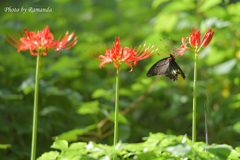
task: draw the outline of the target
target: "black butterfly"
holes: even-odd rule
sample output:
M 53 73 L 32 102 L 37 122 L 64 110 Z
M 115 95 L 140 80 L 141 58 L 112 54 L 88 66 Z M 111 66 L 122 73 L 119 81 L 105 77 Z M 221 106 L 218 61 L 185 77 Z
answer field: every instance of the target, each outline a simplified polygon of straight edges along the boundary
M 186 78 L 185 74 L 183 72 L 176 62 L 174 57 L 171 53 L 170 56 L 170 57 L 165 58 L 155 63 L 149 70 L 147 74 L 147 77 L 149 77 L 157 75 L 164 75 L 169 78 L 174 80 L 174 81 L 178 80 L 178 73 L 179 75 L 180 73 L 184 80 Z

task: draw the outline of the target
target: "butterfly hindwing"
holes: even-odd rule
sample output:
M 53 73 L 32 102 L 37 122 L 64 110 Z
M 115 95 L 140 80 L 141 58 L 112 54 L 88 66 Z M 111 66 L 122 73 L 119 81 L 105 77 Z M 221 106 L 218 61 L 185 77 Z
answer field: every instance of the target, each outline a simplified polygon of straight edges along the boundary
M 174 61 L 173 62 L 173 68 L 176 72 L 177 74 L 181 74 L 181 75 L 184 80 L 186 77 L 184 73 L 177 63 Z

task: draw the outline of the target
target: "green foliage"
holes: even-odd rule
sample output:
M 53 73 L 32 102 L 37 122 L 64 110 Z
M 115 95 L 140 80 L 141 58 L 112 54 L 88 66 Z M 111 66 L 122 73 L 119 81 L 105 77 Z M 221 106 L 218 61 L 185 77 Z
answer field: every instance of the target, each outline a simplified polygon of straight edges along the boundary
M 8 149 L 6 148 L 11 147 L 11 145 L 7 144 L 0 144 L 0 149 Z
M 145 141 L 141 143 L 123 143 L 119 142 L 116 146 L 112 146 L 100 144 L 97 144 L 91 141 L 88 143 L 80 142 L 72 143 L 69 147 L 67 141 L 61 140 L 56 140 L 51 147 L 52 148 L 61 150 L 60 152 L 56 152 L 51 151 L 47 153 L 42 154 L 37 160 L 43 160 L 47 159 L 52 160 L 58 159 L 56 160 L 66 159 L 77 160 L 84 159 L 88 160 L 97 159 L 106 160 L 113 159 L 123 159 L 128 160 L 135 159 L 142 160 L 146 159 L 157 160 L 163 159 L 161 160 L 170 159 L 174 160 L 187 159 L 216 159 L 214 160 L 227 159 L 236 160 L 240 158 L 240 153 L 233 149 L 228 145 L 218 145 L 214 144 L 209 146 L 202 142 L 198 142 L 193 144 L 186 136 L 180 136 L 166 135 L 162 133 L 156 133 L 144 138 Z
M 106 149 L 123 158 L 118 152 L 123 152 L 120 147 L 117 152 L 111 146 L 113 142 L 113 116 L 115 97 L 115 80 L 116 71 L 113 64 L 106 64 L 104 68 L 99 68 L 99 62 L 91 58 L 84 52 L 89 50 L 89 43 L 93 46 L 94 50 L 104 49 L 104 44 L 111 46 L 115 37 L 120 35 L 122 46 L 135 46 L 155 43 L 159 48 L 164 49 L 164 45 L 158 40 L 164 38 L 170 38 L 178 48 L 181 44 L 181 38 L 189 35 L 189 30 L 193 28 L 199 28 L 203 37 L 209 26 L 215 30 L 211 43 L 199 53 L 198 63 L 197 106 L 197 141 L 205 141 L 205 112 L 207 117 L 208 136 L 209 144 L 229 144 L 235 148 L 228 158 L 235 157 L 232 153 L 239 153 L 240 113 L 240 97 L 239 93 L 240 83 L 240 31 L 240 2 L 236 0 L 152 0 L 90 0 L 72 1 L 68 0 L 36 1 L 22 1 L 14 0 L 1 2 L 0 17 L 0 124 L 0 144 L 8 144 L 12 146 L 0 151 L 0 159 L 9 160 L 15 159 L 20 160 L 30 159 L 34 84 L 36 57 L 30 55 L 29 51 L 16 52 L 18 51 L 4 39 L 8 32 L 17 36 L 17 32 L 21 34 L 25 27 L 31 31 L 38 31 L 48 25 L 56 40 L 67 31 L 74 31 L 78 38 L 77 46 L 65 51 L 60 51 L 60 55 L 56 57 L 57 51 L 49 50 L 47 56 L 41 58 L 39 89 L 39 105 L 37 151 L 37 157 L 48 151 L 53 139 L 65 140 L 69 143 L 93 141 L 93 145 L 107 144 L 101 159 L 109 159 Z M 193 71 L 194 53 L 188 52 L 181 57 L 176 57 L 177 62 L 183 70 L 187 78 L 183 80 L 180 76 L 178 81 L 174 82 L 163 76 L 146 77 L 147 70 L 156 62 L 166 56 L 165 52 L 158 50 L 159 55 L 155 54 L 149 58 L 138 62 L 131 73 L 129 66 L 124 64 L 120 73 L 120 88 L 119 111 L 121 112 L 119 128 L 119 137 L 126 146 L 141 143 L 143 138 L 152 133 L 161 132 L 173 135 L 191 135 L 192 117 Z M 137 155 L 143 159 L 149 156 L 173 156 L 169 152 L 184 150 L 184 154 L 190 149 L 189 154 L 196 156 L 192 152 L 203 157 L 207 157 L 203 148 L 198 154 L 200 144 L 196 143 L 196 149 L 193 151 L 195 145 L 178 143 L 172 145 L 165 145 L 164 155 L 156 151 L 143 153 L 143 147 L 133 151 L 128 147 L 132 155 L 124 154 L 125 158 Z M 53 12 L 25 12 L 5 12 L 4 8 L 9 6 L 19 8 L 23 7 L 44 8 L 51 7 Z M 207 152 L 215 157 L 219 150 L 221 156 L 226 156 L 230 148 L 215 147 L 210 145 L 212 148 Z M 54 151 L 46 153 L 46 157 L 53 159 L 71 155 L 69 150 L 65 154 Z M 78 153 L 72 154 L 73 158 L 77 157 L 81 154 L 77 146 Z M 97 156 L 91 151 L 92 159 Z M 82 148 L 81 153 L 86 153 L 86 149 Z M 91 159 L 86 154 L 83 159 Z M 96 154 L 101 154 L 100 150 Z M 146 141 L 142 144 L 147 145 Z

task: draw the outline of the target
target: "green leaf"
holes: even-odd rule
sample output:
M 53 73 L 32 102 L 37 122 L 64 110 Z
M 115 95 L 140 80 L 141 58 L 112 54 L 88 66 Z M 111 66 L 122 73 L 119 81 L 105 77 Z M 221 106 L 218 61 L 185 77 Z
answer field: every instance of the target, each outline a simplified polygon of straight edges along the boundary
M 137 91 L 145 89 L 144 88 L 144 86 L 140 83 L 139 82 L 132 84 L 132 86 L 131 87 L 133 91 Z
M 132 96 L 133 94 L 133 92 L 131 90 L 123 88 L 120 88 L 119 90 L 119 94 L 122 96 Z
M 42 116 L 46 116 L 49 115 L 53 113 L 64 113 L 64 110 L 61 108 L 54 106 L 47 106 L 49 107 L 45 107 L 40 111 L 40 115 Z
M 215 67 L 215 72 L 220 75 L 221 74 L 225 74 L 229 73 L 236 64 L 237 62 L 235 58 L 234 59 L 227 61 L 216 66 Z
M 223 1 L 219 0 L 204 0 L 204 3 L 198 8 L 197 9 L 199 10 L 196 10 L 200 13 L 206 11 L 215 6 L 218 4 L 219 4 Z
M 118 113 L 118 121 L 119 123 L 128 124 L 128 120 L 120 113 Z M 115 113 L 116 112 L 112 111 L 109 117 L 110 120 L 114 122 L 115 120 Z
M 125 141 L 130 137 L 131 129 L 129 125 L 121 124 L 119 126 L 118 132 L 119 130 L 119 140 Z
M 176 155 L 177 156 L 184 156 L 188 154 L 192 149 L 192 147 L 188 145 L 184 144 L 179 144 L 175 146 L 171 146 L 163 149 L 171 153 L 172 154 Z
M 107 156 L 104 156 L 98 160 L 111 160 L 109 156 L 105 155 Z
M 128 151 L 133 152 L 138 152 L 143 150 L 146 146 L 142 143 L 134 144 L 129 144 L 131 143 L 127 144 L 126 145 L 125 147 Z
M 150 160 L 155 159 L 153 160 L 157 159 L 157 157 L 155 153 L 147 152 L 148 153 L 143 153 L 139 152 L 141 153 L 139 154 L 136 156 L 135 156 L 137 160 Z M 159 160 L 162 160 L 159 158 L 158 156 Z
M 169 3 L 163 8 L 162 12 L 169 13 L 175 12 L 186 11 L 190 10 L 195 9 L 196 5 L 194 1 L 192 0 L 180 0 L 182 1 L 176 0 L 178 1 L 173 1 Z
M 52 67 L 47 70 L 46 72 L 52 73 L 56 73 L 60 75 L 61 77 L 68 78 L 79 77 L 81 72 L 82 71 L 77 68 L 78 64 L 76 63 L 78 63 L 78 59 L 74 59 L 68 56 L 63 56 L 59 57 L 59 60 L 54 63 L 53 63 Z
M 29 77 L 29 78 L 23 81 L 21 85 L 18 89 L 19 91 L 23 91 L 25 95 L 26 95 L 33 91 L 34 89 L 34 81 L 33 77 Z
M 62 140 L 66 140 L 70 142 L 75 141 L 79 140 L 78 139 L 78 136 L 82 135 L 89 131 L 97 128 L 97 124 L 92 124 L 94 125 L 90 125 L 82 129 L 74 129 L 67 132 L 60 134 L 62 135 L 57 136 L 58 138 Z
M 88 144 L 86 142 L 75 142 L 77 143 L 72 143 L 69 148 L 70 149 L 72 150 L 76 150 L 83 149 L 85 146 L 86 145 Z
M 240 133 L 240 121 L 236 123 L 233 125 L 233 130 L 237 132 L 238 133 Z
M 81 152 L 74 150 L 68 150 L 68 151 L 63 153 L 59 156 L 57 160 L 79 160 L 80 158 L 80 156 Z M 87 153 L 86 151 L 85 153 Z
M 101 89 L 97 89 L 93 92 L 92 97 L 93 98 L 95 98 L 104 97 L 106 92 L 104 89 L 100 88 Z
M 57 3 L 63 4 L 69 2 L 69 0 L 58 0 L 60 1 L 56 0 L 52 0 L 55 1 Z
M 227 10 L 230 15 L 235 15 L 240 16 L 240 11 L 239 13 L 240 7 L 240 2 L 236 2 L 238 3 L 233 3 L 227 6 Z
M 207 58 L 206 56 L 206 61 L 207 65 L 213 65 L 224 61 L 227 55 L 226 54 L 226 53 L 230 53 L 232 49 L 230 47 L 230 49 L 226 51 L 227 50 L 219 50 L 218 48 L 214 47 L 211 46 L 211 50 L 209 52 L 212 54 L 208 54 Z M 209 45 L 208 47 L 210 47 Z
M 232 150 L 232 147 L 231 146 L 223 145 L 213 145 L 209 146 L 204 146 L 205 149 L 211 153 L 217 156 L 221 159 L 227 159 L 230 154 Z
M 81 158 L 80 156 L 80 160 L 97 160 L 97 158 L 95 158 L 87 156 L 82 156 Z
M 155 9 L 160 5 L 165 2 L 170 1 L 168 0 L 153 0 L 152 5 L 153 8 Z
M 65 140 L 60 140 L 59 139 L 55 140 L 55 141 L 51 147 L 52 148 L 57 149 L 61 149 L 59 150 L 64 151 L 68 150 L 68 142 Z
M 239 160 L 240 158 L 240 153 L 235 150 L 232 150 L 231 154 L 229 155 L 228 159 L 235 160 Z
M 98 100 L 94 100 L 96 101 L 88 102 L 83 103 L 77 111 L 78 114 L 94 114 L 98 112 L 99 110 L 99 106 L 98 108 L 99 104 L 99 101 Z
M 10 147 L 12 146 L 9 144 L 0 144 L 0 149 L 6 149 Z
M 44 153 L 36 160 L 56 160 L 59 154 L 59 152 L 55 151 L 49 151 L 51 152 Z
M 225 17 L 226 15 L 226 11 L 223 7 L 219 6 L 217 6 L 213 8 L 205 11 L 204 14 L 206 17 L 216 17 L 221 19 Z
M 235 149 L 239 154 L 240 152 L 240 147 L 236 147 Z
M 147 141 L 144 143 L 150 143 L 151 144 L 155 143 L 156 144 L 160 141 L 168 137 L 163 133 L 158 133 L 152 134 L 154 133 L 150 133 L 149 137 L 144 137 L 143 140 Z
M 177 22 L 178 18 L 177 14 L 165 14 L 162 13 L 158 14 L 156 22 L 154 26 L 155 33 L 156 32 L 164 32 L 164 31 L 169 33 L 170 32 L 172 31 L 175 26 Z

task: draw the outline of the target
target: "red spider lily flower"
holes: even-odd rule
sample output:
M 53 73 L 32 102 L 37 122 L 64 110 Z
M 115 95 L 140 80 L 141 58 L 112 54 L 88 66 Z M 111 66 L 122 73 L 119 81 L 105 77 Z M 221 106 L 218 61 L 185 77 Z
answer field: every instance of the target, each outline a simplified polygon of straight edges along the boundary
M 200 33 L 198 28 L 196 31 L 196 33 L 194 33 L 194 29 L 192 29 L 192 33 L 189 37 L 189 43 L 190 45 L 195 47 L 195 46 L 199 47 L 201 39 L 200 38 L 201 33 Z
M 114 42 L 112 47 L 111 48 L 110 46 L 108 50 L 105 44 L 105 51 L 103 51 L 103 54 L 99 48 L 100 53 L 101 54 L 99 54 L 92 49 L 91 44 L 90 46 L 91 48 L 90 53 L 89 53 L 85 51 L 89 56 L 96 60 L 101 61 L 101 62 L 99 65 L 100 68 L 106 64 L 107 63 L 113 63 L 116 68 L 120 70 L 121 68 L 122 62 L 124 62 L 131 67 L 131 70 L 128 72 L 131 72 L 133 70 L 131 62 L 132 64 L 133 62 L 134 66 L 135 66 L 139 60 L 142 60 L 147 58 L 151 56 L 156 52 L 158 48 L 154 48 L 154 44 L 151 48 L 150 44 L 146 49 L 146 42 L 141 50 L 141 45 L 139 46 L 137 50 L 136 51 L 136 47 L 134 48 L 125 47 L 121 47 L 120 37 L 115 37 L 115 42 Z
M 6 37 L 5 38 L 8 42 L 16 48 L 18 49 L 18 52 L 26 50 L 30 50 L 31 55 L 37 56 L 39 50 L 44 50 L 43 56 L 46 56 L 49 48 L 51 47 L 52 48 L 57 51 L 60 50 L 68 49 L 74 46 L 77 42 L 77 37 L 75 37 L 73 41 L 71 41 L 71 40 L 74 34 L 74 32 L 71 33 L 69 37 L 67 31 L 63 39 L 59 42 L 59 40 L 61 37 L 61 35 L 57 41 L 54 41 L 54 37 L 50 31 L 49 27 L 47 26 L 41 31 L 36 32 L 38 33 L 30 32 L 25 28 L 25 35 L 23 32 L 23 37 L 22 37 L 18 34 L 20 38 L 20 41 L 14 34 L 13 36 L 8 33 L 10 37 L 15 43 L 15 44 Z M 37 53 L 34 53 L 34 51 L 37 51 Z M 68 43 L 70 41 L 72 42 Z M 59 54 L 58 52 L 57 56 Z
M 207 32 L 206 32 L 204 37 L 202 41 L 202 46 L 205 47 L 211 42 L 214 32 L 213 30 L 209 28 Z
M 187 43 L 188 44 L 186 41 L 187 37 L 183 37 L 182 39 L 182 43 L 181 48 L 179 48 L 172 42 L 170 38 L 169 39 L 171 42 L 171 44 L 166 41 L 165 38 L 163 38 L 165 41 L 164 43 L 161 39 L 160 41 L 166 46 L 164 47 L 168 50 L 163 50 L 164 52 L 168 52 L 173 55 L 176 56 L 180 55 L 181 56 L 183 55 L 185 50 L 189 49 L 189 47 L 187 47 Z
M 200 50 L 202 46 L 203 48 L 205 47 L 209 44 L 213 36 L 214 32 L 212 29 L 208 29 L 208 30 L 205 34 L 204 39 L 203 37 L 202 43 L 200 37 L 201 34 L 197 28 L 196 33 L 194 33 L 194 29 L 192 29 L 192 32 L 189 37 L 185 37 L 188 38 L 189 38 L 189 43 L 192 47 L 194 50 L 194 48 L 198 50 Z M 201 47 L 200 45 L 201 43 Z

